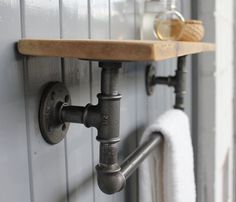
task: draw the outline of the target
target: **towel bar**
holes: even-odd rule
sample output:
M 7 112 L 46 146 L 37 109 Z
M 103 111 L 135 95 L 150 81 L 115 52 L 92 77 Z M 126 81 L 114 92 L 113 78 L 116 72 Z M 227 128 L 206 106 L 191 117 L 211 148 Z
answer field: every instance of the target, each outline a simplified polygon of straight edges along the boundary
M 157 132 L 152 134 L 151 134 L 149 138 L 141 145 L 132 152 L 122 163 L 119 169 L 114 169 L 108 170 L 104 169 L 100 169 L 100 164 L 97 165 L 98 177 L 98 184 L 100 188 L 104 193 L 108 194 L 112 194 L 121 190 L 122 190 L 126 183 L 126 181 L 130 176 L 138 167 L 147 156 L 153 151 L 156 146 L 162 142 L 163 138 L 162 139 L 162 134 Z M 106 155 L 105 152 L 104 155 Z
M 122 162 L 121 167 L 121 172 L 124 176 L 127 179 L 137 168 L 144 159 L 152 152 L 155 147 L 163 141 L 163 138 L 161 133 L 157 132 L 152 134 L 151 134 L 148 140 L 147 140 L 141 145 L 137 148 Z

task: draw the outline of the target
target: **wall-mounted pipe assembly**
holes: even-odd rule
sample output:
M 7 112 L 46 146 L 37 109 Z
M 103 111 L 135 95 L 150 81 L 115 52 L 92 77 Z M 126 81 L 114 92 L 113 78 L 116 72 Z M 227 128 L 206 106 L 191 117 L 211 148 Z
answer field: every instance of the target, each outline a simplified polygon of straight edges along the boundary
M 187 73 L 185 64 L 186 62 L 186 56 L 181 56 L 183 57 L 178 57 L 176 74 L 173 76 L 164 77 L 156 76 L 156 72 L 154 67 L 151 65 L 148 66 L 146 70 L 146 90 L 148 95 L 152 95 L 154 88 L 154 86 L 158 84 L 162 85 L 166 85 L 170 87 L 174 87 L 175 99 L 175 103 L 174 108 L 183 110 L 184 108 L 184 97 L 186 93 L 186 73 Z
M 118 164 L 118 153 L 117 144 L 120 140 L 119 136 L 120 120 L 120 102 L 121 96 L 117 89 L 119 70 L 121 66 L 121 62 L 107 62 L 99 62 L 99 66 L 102 68 L 101 79 L 101 93 L 97 94 L 98 100 L 98 105 L 93 105 L 89 104 L 84 107 L 82 106 L 71 106 L 71 103 L 69 93 L 64 84 L 59 82 L 54 82 L 50 83 L 46 86 L 41 98 L 39 114 L 39 123 L 41 132 L 45 140 L 50 144 L 55 144 L 61 141 L 65 136 L 69 126 L 69 123 L 81 123 L 88 127 L 96 127 L 98 132 L 97 139 L 100 143 L 100 156 L 99 163 L 96 167 L 97 173 L 98 184 L 103 193 L 112 194 L 121 190 L 125 185 L 127 179 L 134 171 L 144 159 L 156 146 L 162 139 L 162 135 L 159 133 L 151 135 L 148 140 L 141 145 L 130 155 L 125 159 L 121 165 Z M 150 94 L 154 85 L 157 84 L 166 84 L 170 86 L 174 86 L 176 95 L 176 101 L 175 108 L 183 109 L 183 98 L 185 90 L 185 70 L 184 63 L 185 57 L 180 57 L 178 63 L 178 68 L 174 77 L 156 77 L 152 68 L 148 68 L 146 76 L 146 82 L 147 92 Z

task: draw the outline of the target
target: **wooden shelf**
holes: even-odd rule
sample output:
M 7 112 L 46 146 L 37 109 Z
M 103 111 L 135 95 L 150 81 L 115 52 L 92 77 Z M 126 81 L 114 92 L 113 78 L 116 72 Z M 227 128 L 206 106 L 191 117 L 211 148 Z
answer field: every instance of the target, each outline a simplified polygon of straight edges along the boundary
M 117 61 L 156 61 L 161 60 L 187 55 L 203 52 L 215 50 L 215 45 L 210 43 L 188 42 L 164 41 L 152 41 L 130 40 L 62 40 L 49 40 L 27 39 L 23 39 L 18 42 L 18 49 L 20 53 L 24 55 L 39 56 L 51 56 L 73 58 L 98 61 L 104 60 Z

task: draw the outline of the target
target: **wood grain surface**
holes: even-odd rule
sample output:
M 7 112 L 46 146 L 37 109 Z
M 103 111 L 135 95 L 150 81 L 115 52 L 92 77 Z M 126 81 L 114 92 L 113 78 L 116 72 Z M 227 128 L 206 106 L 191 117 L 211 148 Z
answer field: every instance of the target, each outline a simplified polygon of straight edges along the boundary
M 209 51 L 214 51 L 215 47 L 214 44 L 209 43 L 189 42 L 161 41 L 151 41 L 129 40 L 49 40 L 25 39 L 19 41 L 18 45 L 18 49 L 20 53 L 25 55 L 40 56 L 56 56 L 61 57 L 76 58 L 88 60 L 96 60 L 129 61 L 156 61 L 186 55 Z

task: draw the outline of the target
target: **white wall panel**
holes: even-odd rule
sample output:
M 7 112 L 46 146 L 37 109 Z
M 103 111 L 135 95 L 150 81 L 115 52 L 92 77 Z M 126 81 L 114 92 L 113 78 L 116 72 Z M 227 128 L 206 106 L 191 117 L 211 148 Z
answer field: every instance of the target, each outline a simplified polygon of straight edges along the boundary
M 93 168 L 93 157 L 91 129 L 86 128 L 83 124 L 71 124 L 67 134 L 66 143 L 67 177 L 68 175 L 68 198 L 70 202 L 84 202 L 82 201 L 90 202 L 94 201 L 93 175 L 94 177 Z M 77 59 L 65 59 L 63 61 L 64 81 L 70 92 L 72 103 L 72 105 L 79 106 L 84 106 L 90 102 L 90 86 L 89 61 L 81 61 Z M 88 27 L 89 23 L 88 12 L 88 4 L 87 0 L 63 0 L 61 4 L 61 22 L 62 32 L 61 34 L 62 38 L 70 39 L 74 39 L 78 38 L 83 39 L 89 37 Z
M 60 58 L 44 58 L 28 57 L 24 66 L 26 103 L 26 117 L 27 133 L 29 141 L 30 162 L 31 166 L 31 177 L 32 201 L 35 202 L 48 202 L 67 201 L 66 177 L 65 152 L 64 141 L 56 145 L 52 146 L 46 143 L 43 139 L 40 132 L 38 122 L 38 116 L 39 102 L 43 87 L 47 83 L 51 81 L 61 81 L 61 67 Z M 24 21 L 24 37 L 31 38 L 60 38 L 59 2 L 55 0 L 51 1 L 43 0 L 44 1 L 30 0 L 21 1 L 22 5 L 22 13 Z
M 21 36 L 20 6 L 18 1 L 14 1 L 0 0 L 0 40 L 1 44 L 0 49 L 0 125 L 0 180 L 1 178 L 0 187 L 0 202 L 10 202 L 21 201 L 30 202 L 29 172 L 28 157 L 27 145 L 25 109 L 23 75 L 23 64 L 22 59 L 24 58 L 18 56 L 15 51 L 15 43 Z

